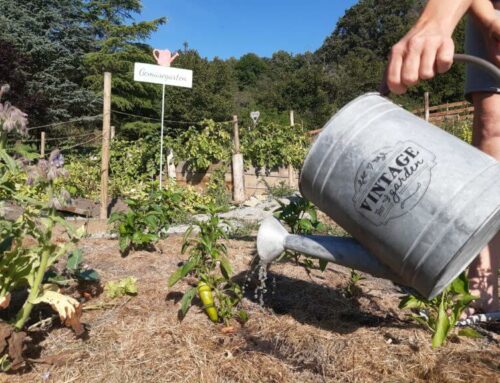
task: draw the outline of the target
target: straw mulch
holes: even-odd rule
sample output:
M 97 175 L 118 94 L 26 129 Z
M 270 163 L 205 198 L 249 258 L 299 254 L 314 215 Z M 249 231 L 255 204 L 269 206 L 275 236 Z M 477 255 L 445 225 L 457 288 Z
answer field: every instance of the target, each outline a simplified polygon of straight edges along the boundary
M 82 244 L 88 263 L 99 271 L 104 282 L 131 275 L 138 278 L 139 295 L 132 298 L 126 297 L 111 301 L 103 295 L 89 301 L 83 319 L 88 329 L 88 339 L 76 339 L 69 329 L 54 325 L 51 329 L 34 331 L 30 335 L 35 345 L 28 351 L 31 360 L 23 371 L 13 374 L 0 374 L 0 382 L 16 383 L 21 382 L 117 382 L 201 382 L 438 382 L 494 382 L 500 380 L 500 348 L 497 333 L 490 331 L 491 336 L 481 339 L 452 338 L 445 347 L 434 351 L 431 347 L 429 334 L 406 319 L 405 315 L 397 309 L 400 293 L 391 283 L 368 277 L 360 282 L 361 294 L 354 298 L 346 296 L 344 289 L 349 278 L 349 270 L 331 265 L 325 273 L 315 270 L 309 275 L 300 267 L 290 263 L 273 265 L 269 271 L 269 291 L 265 298 L 265 307 L 259 306 L 253 298 L 253 284 L 247 287 L 248 297 L 243 303 L 251 318 L 244 327 L 234 322 L 232 332 L 220 325 L 213 325 L 199 307 L 193 307 L 182 322 L 178 321 L 179 298 L 188 285 L 181 283 L 171 289 L 167 289 L 167 279 L 183 258 L 180 254 L 181 237 L 171 237 L 159 245 L 162 252 L 134 252 L 126 258 L 119 257 L 117 241 L 85 239 Z M 230 257 L 241 280 L 245 280 L 254 252 L 254 241 L 228 241 Z

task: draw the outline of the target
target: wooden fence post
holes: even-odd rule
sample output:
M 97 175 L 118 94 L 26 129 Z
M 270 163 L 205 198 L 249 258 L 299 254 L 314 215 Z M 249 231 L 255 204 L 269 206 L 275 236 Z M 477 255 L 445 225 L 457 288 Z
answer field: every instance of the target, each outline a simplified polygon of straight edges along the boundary
M 111 126 L 110 136 L 110 140 L 113 140 L 115 136 L 115 126 Z
M 288 183 L 290 187 L 293 187 L 295 182 L 295 175 L 294 173 L 295 171 L 292 164 L 288 164 Z M 290 125 L 292 128 L 295 124 L 294 123 L 294 112 L 292 109 L 290 112 Z
M 238 119 L 235 114 L 233 117 L 233 133 L 234 153 L 232 157 L 232 170 L 233 192 L 233 201 L 237 203 L 241 203 L 245 201 L 246 197 L 245 195 L 244 176 L 244 167 L 243 156 L 240 152 L 239 131 L 238 123 Z
M 110 128 L 111 104 L 111 80 L 112 78 L 111 73 L 105 71 L 104 76 L 103 105 L 103 119 L 102 142 L 102 152 L 101 175 L 101 190 L 100 219 L 107 219 L 108 215 L 108 187 L 109 165 Z
M 430 117 L 429 102 L 429 92 L 425 92 L 424 95 L 424 105 L 425 121 L 427 121 L 428 122 Z
M 45 156 L 45 151 L 46 135 L 45 131 L 42 131 L 41 134 L 40 154 L 40 157 L 43 159 Z

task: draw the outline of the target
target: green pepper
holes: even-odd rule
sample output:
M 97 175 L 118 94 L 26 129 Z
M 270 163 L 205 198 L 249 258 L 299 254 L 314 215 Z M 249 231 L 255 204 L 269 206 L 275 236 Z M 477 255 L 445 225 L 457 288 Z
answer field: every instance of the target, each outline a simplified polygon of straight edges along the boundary
M 198 295 L 203 304 L 203 306 L 209 317 L 213 322 L 218 322 L 218 315 L 217 310 L 214 304 L 214 299 L 210 287 L 204 282 L 200 281 L 197 286 Z

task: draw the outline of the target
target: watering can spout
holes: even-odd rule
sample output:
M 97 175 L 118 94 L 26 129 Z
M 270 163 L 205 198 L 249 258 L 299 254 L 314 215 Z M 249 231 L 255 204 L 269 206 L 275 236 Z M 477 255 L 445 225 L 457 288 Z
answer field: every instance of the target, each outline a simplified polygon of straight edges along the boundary
M 272 217 L 268 217 L 262 223 L 259 229 L 257 240 L 257 250 L 262 263 L 268 264 L 272 262 L 276 259 L 286 250 L 297 252 L 316 258 L 368 273 L 376 277 L 388 279 L 398 283 L 402 283 L 399 275 L 383 264 L 375 257 L 370 254 L 361 244 L 352 238 L 342 237 L 310 235 L 297 235 L 289 234 L 276 218 Z

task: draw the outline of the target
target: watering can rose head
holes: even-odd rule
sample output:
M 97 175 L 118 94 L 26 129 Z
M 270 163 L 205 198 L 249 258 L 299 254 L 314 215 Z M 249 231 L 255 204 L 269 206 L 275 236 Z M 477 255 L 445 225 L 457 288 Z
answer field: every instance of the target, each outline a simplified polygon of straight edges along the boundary
M 285 240 L 288 235 L 288 233 L 284 227 L 274 218 L 270 217 L 262 222 L 257 238 L 257 249 L 260 260 L 263 264 L 269 264 L 279 257 L 285 250 Z

